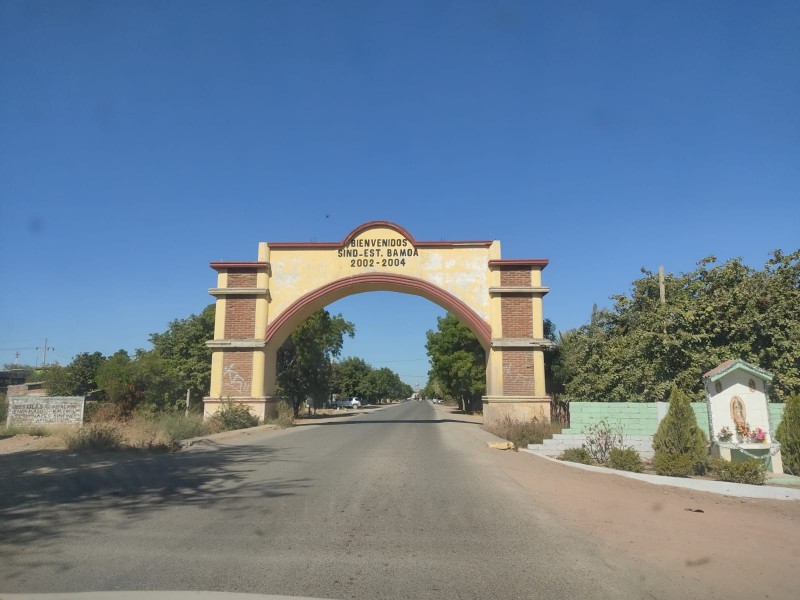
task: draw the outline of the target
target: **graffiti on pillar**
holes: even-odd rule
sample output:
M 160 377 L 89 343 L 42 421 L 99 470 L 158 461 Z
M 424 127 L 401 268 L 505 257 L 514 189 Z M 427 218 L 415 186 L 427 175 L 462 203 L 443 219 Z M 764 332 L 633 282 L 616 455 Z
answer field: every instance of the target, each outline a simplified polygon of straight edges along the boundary
M 236 390 L 240 393 L 242 393 L 244 387 L 245 381 L 232 365 L 228 365 L 224 370 L 224 375 L 227 381 L 228 387 Z

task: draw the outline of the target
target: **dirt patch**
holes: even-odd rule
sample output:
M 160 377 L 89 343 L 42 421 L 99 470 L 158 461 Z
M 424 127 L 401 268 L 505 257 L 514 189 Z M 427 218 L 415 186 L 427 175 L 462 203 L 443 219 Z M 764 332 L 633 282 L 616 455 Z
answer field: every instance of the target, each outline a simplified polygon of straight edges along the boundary
M 644 562 L 652 568 L 665 571 L 677 580 L 693 581 L 707 587 L 709 598 L 794 598 L 800 582 L 800 502 L 792 501 L 746 499 L 666 486 L 658 486 L 619 476 L 588 472 L 523 453 L 493 453 L 496 464 L 523 487 L 533 493 L 543 507 L 566 522 L 591 534 L 602 543 L 615 551 Z
M 66 445 L 61 437 L 56 435 L 50 436 L 36 436 L 25 434 L 16 434 L 18 435 L 0 438 L 0 454 L 7 454 L 27 451 L 47 449 L 65 449 Z

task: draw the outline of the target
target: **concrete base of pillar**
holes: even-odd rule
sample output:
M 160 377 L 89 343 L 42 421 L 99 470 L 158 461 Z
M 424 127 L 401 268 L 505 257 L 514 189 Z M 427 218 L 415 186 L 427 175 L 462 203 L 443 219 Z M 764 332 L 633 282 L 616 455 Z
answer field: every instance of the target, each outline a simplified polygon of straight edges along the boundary
M 277 415 L 277 405 L 280 399 L 275 397 L 266 396 L 264 397 L 238 397 L 218 398 L 206 397 L 203 399 L 204 407 L 204 420 L 208 419 L 221 409 L 227 403 L 241 404 L 250 407 L 251 413 L 262 421 L 269 418 L 275 418 Z
M 485 425 L 490 426 L 508 416 L 515 420 L 528 421 L 535 418 L 550 421 L 550 397 L 522 396 L 483 396 L 483 417 Z

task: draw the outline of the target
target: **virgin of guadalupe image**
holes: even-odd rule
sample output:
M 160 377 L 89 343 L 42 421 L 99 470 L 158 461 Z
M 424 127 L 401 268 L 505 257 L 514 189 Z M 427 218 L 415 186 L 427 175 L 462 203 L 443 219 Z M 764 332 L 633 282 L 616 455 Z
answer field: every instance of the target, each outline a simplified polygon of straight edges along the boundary
M 746 409 L 743 400 L 738 396 L 732 396 L 730 403 L 730 410 L 732 419 L 737 426 L 746 422 Z

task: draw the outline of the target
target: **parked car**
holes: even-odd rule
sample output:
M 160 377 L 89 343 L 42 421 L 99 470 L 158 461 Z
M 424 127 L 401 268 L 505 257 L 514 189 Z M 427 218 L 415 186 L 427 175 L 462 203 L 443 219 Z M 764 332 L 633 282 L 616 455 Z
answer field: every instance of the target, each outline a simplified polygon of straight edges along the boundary
M 356 409 L 360 407 L 361 403 L 359 399 L 355 397 L 351 398 L 340 399 L 336 400 L 336 408 L 345 408 Z

